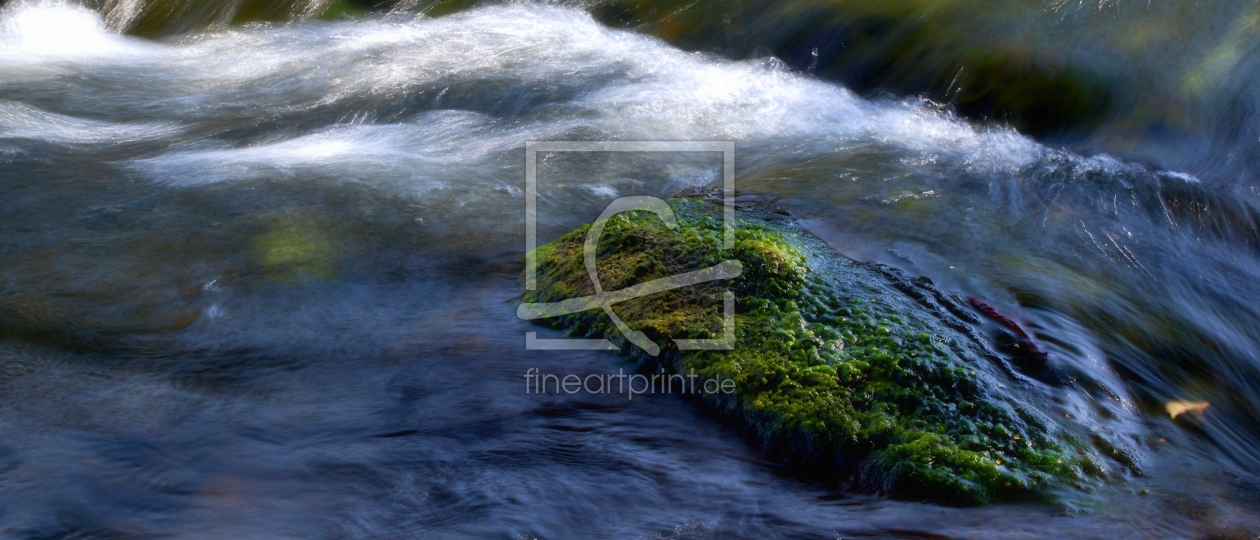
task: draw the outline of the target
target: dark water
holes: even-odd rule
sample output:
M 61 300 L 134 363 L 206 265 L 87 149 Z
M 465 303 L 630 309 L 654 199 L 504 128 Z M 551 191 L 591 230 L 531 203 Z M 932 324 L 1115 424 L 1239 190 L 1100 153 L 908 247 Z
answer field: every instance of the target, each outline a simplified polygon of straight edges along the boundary
M 1258 234 L 1253 175 L 1211 140 L 1184 150 L 1184 169 L 1053 149 L 1011 129 L 960 120 L 947 108 L 912 98 L 867 99 L 768 57 L 737 61 L 681 51 L 649 36 L 608 28 L 575 7 L 534 4 L 483 7 L 434 18 L 405 5 L 391 12 L 318 21 L 326 3 L 279 8 L 281 22 L 228 26 L 234 11 L 197 17 L 214 22 L 154 41 L 119 34 L 136 15 L 125 1 L 92 10 L 53 2 L 10 2 L 0 13 L 0 532 L 10 538 L 544 538 L 1127 537 L 1252 538 L 1260 534 L 1260 335 Z M 1020 390 L 1109 443 L 1134 449 L 1140 465 L 1094 491 L 1062 493 L 1056 503 L 957 509 L 864 495 L 769 463 L 735 431 L 675 395 L 539 395 L 525 393 L 526 370 L 585 375 L 636 369 L 616 354 L 525 351 L 524 332 L 558 335 L 515 318 L 524 234 L 524 142 L 530 140 L 735 140 L 738 187 L 777 201 L 840 251 L 931 277 L 947 289 L 984 298 L 1027 325 L 1068 380 L 1058 385 L 1025 380 Z M 616 196 L 669 194 L 718 181 L 717 161 L 704 156 L 541 155 L 540 236 L 546 241 L 594 217 Z M 1167 403 L 1209 402 L 1207 409 L 1170 419 Z

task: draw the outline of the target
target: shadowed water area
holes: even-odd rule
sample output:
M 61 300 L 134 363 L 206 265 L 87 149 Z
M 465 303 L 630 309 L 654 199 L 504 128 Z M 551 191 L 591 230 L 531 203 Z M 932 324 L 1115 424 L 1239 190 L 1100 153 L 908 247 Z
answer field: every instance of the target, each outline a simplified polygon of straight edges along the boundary
M 983 17 L 973 2 L 890 2 L 885 10 L 848 3 L 591 3 L 587 4 L 62 2 L 9 0 L 0 9 L 0 535 L 9 538 L 671 538 L 1050 537 L 1254 538 L 1260 530 L 1260 236 L 1255 173 L 1255 4 L 1082 5 L 1018 2 Z M 856 260 L 885 264 L 958 296 L 982 299 L 1025 329 L 1048 355 L 1034 362 L 1011 353 L 1004 325 L 977 314 L 973 326 L 1009 364 L 1011 394 L 1129 456 L 1106 482 L 1032 503 L 960 508 L 880 497 L 835 478 L 781 465 L 731 425 L 678 395 L 527 394 L 526 370 L 584 375 L 636 371 L 636 363 L 614 352 L 526 351 L 525 332 L 556 339 L 563 333 L 521 320 L 526 140 L 734 140 L 741 200 L 779 206 L 827 245 Z M 721 182 L 720 154 L 539 154 L 538 239 L 547 243 L 593 219 L 618 196 L 662 196 Z

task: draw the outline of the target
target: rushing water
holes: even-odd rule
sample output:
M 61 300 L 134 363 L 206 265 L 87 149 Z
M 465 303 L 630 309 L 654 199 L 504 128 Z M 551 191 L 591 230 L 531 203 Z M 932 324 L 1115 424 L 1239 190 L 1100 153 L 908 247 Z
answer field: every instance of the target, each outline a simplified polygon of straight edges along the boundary
M 0 533 L 9 538 L 826 537 L 1255 537 L 1260 523 L 1260 228 L 1247 185 L 1205 181 L 1186 173 L 1050 149 L 1007 128 L 977 127 L 926 101 L 865 99 L 768 58 L 736 62 L 674 49 L 654 38 L 607 28 L 576 8 L 531 4 L 476 8 L 436 19 L 402 10 L 350 19 L 221 26 L 155 41 L 119 34 L 140 4 L 114 1 L 99 12 L 57 2 L 13 2 L 0 11 L 0 511 Z M 674 395 L 541 395 L 525 393 L 525 370 L 586 374 L 635 369 L 617 354 L 525 351 L 524 332 L 554 333 L 516 319 L 524 230 L 524 142 L 531 140 L 735 140 L 738 188 L 775 200 L 843 253 L 931 277 L 947 289 L 984 298 L 1033 330 L 1061 381 L 1029 376 L 1020 390 L 1137 456 L 1140 466 L 1092 493 L 1065 493 L 1056 504 L 957 509 L 858 494 L 768 462 L 735 431 Z M 712 155 L 541 155 L 540 235 L 545 241 L 592 219 L 616 196 L 669 194 L 719 180 Z M 1179 400 L 1211 404 L 1171 421 L 1164 404 Z

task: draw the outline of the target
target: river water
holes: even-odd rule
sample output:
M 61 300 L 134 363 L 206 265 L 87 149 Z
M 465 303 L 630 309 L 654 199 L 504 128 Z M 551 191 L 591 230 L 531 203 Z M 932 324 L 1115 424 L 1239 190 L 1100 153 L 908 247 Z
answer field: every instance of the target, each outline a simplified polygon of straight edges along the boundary
M 59 2 L 9 2 L 0 13 L 0 534 L 7 538 L 664 538 L 1049 537 L 1254 538 L 1260 530 L 1260 236 L 1251 175 L 1233 172 L 1228 180 L 1047 147 L 1008 128 L 972 123 L 931 102 L 907 98 L 867 99 L 768 57 L 736 61 L 676 49 L 651 36 L 607 28 L 578 8 L 538 4 L 487 5 L 436 18 L 400 9 L 356 18 L 210 27 L 152 41 L 119 33 L 118 6 L 100 12 Z M 616 353 L 526 351 L 524 333 L 559 334 L 517 319 L 524 236 L 524 143 L 531 140 L 734 140 L 738 188 L 784 207 L 830 244 L 854 259 L 882 262 L 993 304 L 1032 331 L 1058 378 L 1027 376 L 1018 389 L 1138 459 L 1096 491 L 1062 493 L 1054 503 L 953 508 L 863 494 L 769 462 L 736 431 L 676 395 L 527 394 L 526 370 L 585 375 L 636 369 Z M 670 194 L 720 181 L 720 156 L 542 154 L 539 159 L 539 236 L 545 242 L 592 219 L 617 196 Z M 1170 418 L 1167 404 L 1205 401 L 1209 407 Z

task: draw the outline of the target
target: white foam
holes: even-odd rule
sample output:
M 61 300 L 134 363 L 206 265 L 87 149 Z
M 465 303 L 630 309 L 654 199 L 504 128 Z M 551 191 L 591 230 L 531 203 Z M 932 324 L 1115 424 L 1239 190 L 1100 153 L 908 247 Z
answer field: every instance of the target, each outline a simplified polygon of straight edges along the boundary
M 518 4 L 474 9 L 440 19 L 415 16 L 238 28 L 165 44 L 138 41 L 111 33 L 95 12 L 57 2 L 21 2 L 0 13 L 0 74 L 8 61 L 55 67 L 47 75 L 74 85 L 76 72 L 106 81 L 74 90 L 85 108 L 140 120 L 157 113 L 188 128 L 251 125 L 269 117 L 282 125 L 264 141 L 246 142 L 210 139 L 193 148 L 172 136 L 171 151 L 131 163 L 156 182 L 177 185 L 272 177 L 295 173 L 369 181 L 420 181 L 441 172 L 439 167 L 475 166 L 519 150 L 527 140 L 569 138 L 623 140 L 735 140 L 745 158 L 761 152 L 770 167 L 781 162 L 885 149 L 895 152 L 902 163 L 918 162 L 978 173 L 1012 173 L 1035 162 L 1050 150 L 1008 129 L 977 128 L 923 102 L 868 102 L 839 86 L 788 71 L 773 61 L 734 62 L 677 50 L 652 37 L 604 28 L 583 11 L 551 5 Z M 295 129 L 280 119 L 314 110 L 341 111 L 347 117 L 343 125 Z M 109 126 L 79 123 L 74 139 L 108 138 Z M 422 112 L 426 109 L 465 109 L 463 116 Z
M 1160 174 L 1165 177 L 1179 180 L 1188 183 L 1201 183 L 1201 181 L 1198 177 L 1186 173 L 1171 171 L 1162 171 Z
M 107 30 L 99 13 L 69 3 L 53 1 L 38 2 L 28 1 L 15 2 L 0 11 L 0 64 L 24 64 L 63 60 L 83 60 L 129 54 L 146 48 L 142 41 L 121 36 Z
M 340 125 L 295 138 L 235 148 L 219 148 L 176 151 L 157 157 L 133 161 L 131 165 L 162 183 L 187 186 L 242 179 L 271 179 L 297 175 L 305 177 L 340 177 L 385 182 L 389 181 L 436 184 L 432 179 L 449 176 L 480 163 L 490 156 L 523 144 L 519 137 L 495 131 L 493 119 L 479 114 L 455 111 L 434 111 L 413 122 L 388 125 Z
M 53 113 L 18 103 L 0 101 L 0 138 L 42 140 L 64 144 L 103 144 L 126 143 L 167 138 L 180 132 L 179 126 L 166 122 L 116 123 L 78 118 Z

